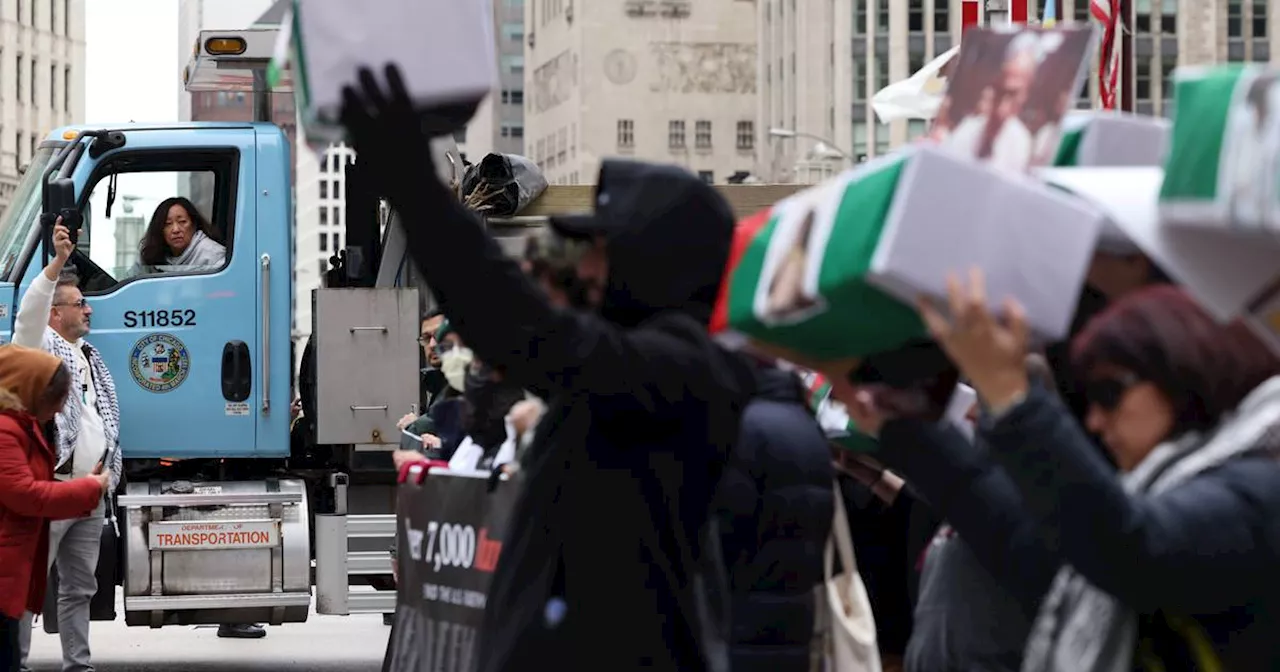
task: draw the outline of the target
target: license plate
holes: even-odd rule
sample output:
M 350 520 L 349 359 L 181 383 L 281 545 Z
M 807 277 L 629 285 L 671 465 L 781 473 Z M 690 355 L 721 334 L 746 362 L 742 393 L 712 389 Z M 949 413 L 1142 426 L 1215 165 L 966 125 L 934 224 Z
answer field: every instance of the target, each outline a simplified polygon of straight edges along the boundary
M 180 522 L 156 522 L 149 525 L 149 549 L 159 551 L 186 550 L 224 550 L 278 547 L 280 540 L 280 530 L 278 521 L 268 520 L 252 521 Z
M 218 485 L 210 485 L 206 486 L 195 486 L 193 492 L 197 495 L 220 495 L 223 491 L 222 486 Z

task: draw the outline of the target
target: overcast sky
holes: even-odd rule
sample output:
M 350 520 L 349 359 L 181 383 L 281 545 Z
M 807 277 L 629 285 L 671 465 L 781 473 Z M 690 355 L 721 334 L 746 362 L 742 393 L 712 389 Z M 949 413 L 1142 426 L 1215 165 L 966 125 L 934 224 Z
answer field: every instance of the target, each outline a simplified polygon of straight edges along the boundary
M 178 0 L 91 0 L 84 3 L 86 35 L 86 117 L 83 121 L 90 124 L 116 124 L 128 122 L 172 122 L 178 119 L 178 95 L 181 87 L 178 59 Z M 176 193 L 176 177 L 172 174 L 139 174 L 120 178 L 119 196 L 141 196 L 140 209 L 152 209 L 157 202 Z M 91 257 L 106 268 L 114 267 L 114 224 L 105 217 L 105 181 L 94 191 L 91 207 L 96 233 Z M 124 205 L 122 198 L 113 207 L 113 216 L 121 215 Z
M 180 68 L 178 64 L 178 2 L 174 0 L 93 0 L 85 3 L 87 52 L 86 89 L 86 123 L 103 123 L 135 121 L 173 121 L 177 119 Z

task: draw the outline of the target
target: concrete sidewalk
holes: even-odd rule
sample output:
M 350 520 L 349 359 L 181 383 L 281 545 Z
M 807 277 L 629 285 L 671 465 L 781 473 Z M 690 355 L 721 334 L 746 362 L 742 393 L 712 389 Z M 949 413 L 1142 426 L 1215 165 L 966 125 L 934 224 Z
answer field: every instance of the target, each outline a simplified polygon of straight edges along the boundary
M 123 604 L 116 607 L 122 618 L 114 622 L 92 622 L 91 643 L 94 664 L 98 672 L 142 672 L 181 670 L 185 672 L 242 671 L 329 671 L 374 672 L 380 670 L 390 628 L 383 625 L 381 615 L 323 616 L 312 613 L 306 623 L 267 627 L 267 637 L 256 640 L 218 639 L 216 626 L 171 626 L 156 630 L 139 627 L 130 628 L 123 623 Z M 34 631 L 30 664 L 34 672 L 57 672 L 61 670 L 61 652 L 57 636 L 45 634 L 39 622 Z

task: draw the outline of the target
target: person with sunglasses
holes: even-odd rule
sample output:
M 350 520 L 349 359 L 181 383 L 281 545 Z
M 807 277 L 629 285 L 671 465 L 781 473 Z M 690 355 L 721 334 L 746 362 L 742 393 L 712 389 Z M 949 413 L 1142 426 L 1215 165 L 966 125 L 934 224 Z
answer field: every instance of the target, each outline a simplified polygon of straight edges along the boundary
M 981 273 L 974 271 L 968 284 L 951 282 L 949 319 L 927 302 L 920 309 L 930 331 L 977 390 L 987 414 L 980 432 L 1003 471 L 1012 480 L 1041 538 L 1051 540 L 1065 562 L 1039 606 L 1021 669 L 1031 671 L 1139 669 L 1269 669 L 1280 664 L 1273 642 L 1280 633 L 1280 586 L 1273 577 L 1280 554 L 1280 361 L 1244 323 L 1219 324 L 1182 289 L 1164 284 L 1133 292 L 1093 319 L 1072 344 L 1072 360 L 1089 401 L 1085 426 L 1100 436 L 1119 469 L 1119 476 L 1091 447 L 1085 433 L 1055 396 L 1030 384 L 1023 365 L 1030 336 L 1020 307 L 1009 301 L 1003 322 L 988 311 Z

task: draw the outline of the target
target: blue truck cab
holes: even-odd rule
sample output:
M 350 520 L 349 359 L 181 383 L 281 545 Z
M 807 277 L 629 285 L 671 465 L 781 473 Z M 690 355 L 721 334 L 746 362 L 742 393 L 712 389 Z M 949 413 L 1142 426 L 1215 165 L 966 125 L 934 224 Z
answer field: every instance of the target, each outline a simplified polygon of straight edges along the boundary
M 191 123 L 159 125 L 131 124 L 122 129 L 61 128 L 42 141 L 0 225 L 0 339 L 10 340 L 23 295 L 47 261 L 40 218 L 43 208 L 42 177 L 51 171 L 70 180 L 83 221 L 71 262 L 92 313 L 90 341 L 100 351 L 114 379 L 122 413 L 121 443 L 127 459 L 283 458 L 289 456 L 292 301 L 292 236 L 291 159 L 286 136 L 270 123 Z M 146 186 L 162 204 L 164 195 L 188 197 L 209 225 L 209 235 L 225 245 L 227 259 L 222 267 L 188 270 L 173 265 L 158 271 L 138 267 L 138 244 L 149 232 L 160 236 L 165 214 L 145 207 L 126 216 L 120 186 Z M 91 130 L 110 130 L 112 137 L 83 134 Z

